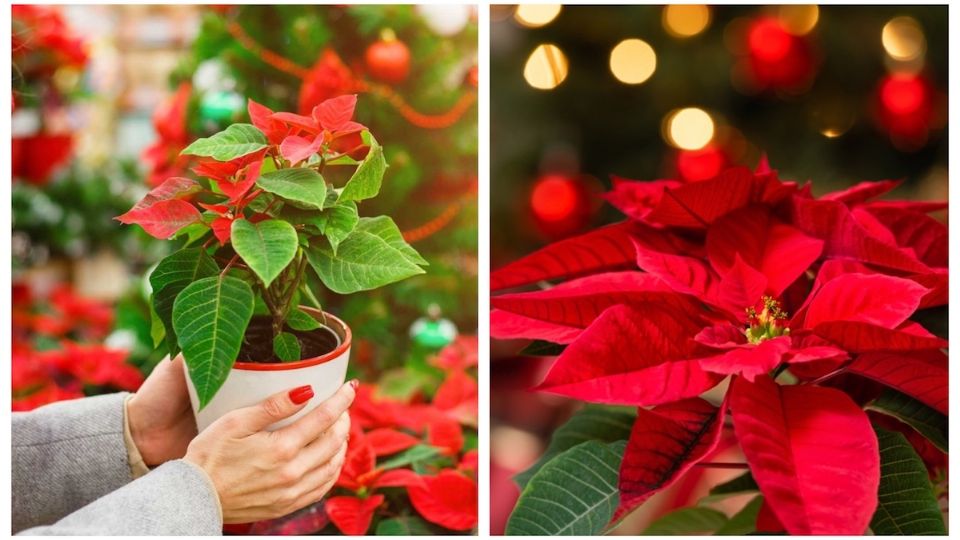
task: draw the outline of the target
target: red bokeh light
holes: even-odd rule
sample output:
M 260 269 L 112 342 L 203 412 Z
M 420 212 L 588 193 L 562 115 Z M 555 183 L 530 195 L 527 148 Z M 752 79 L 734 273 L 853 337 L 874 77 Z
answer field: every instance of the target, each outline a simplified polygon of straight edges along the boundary
M 882 104 L 888 112 L 894 115 L 906 115 L 914 113 L 923 108 L 926 100 L 926 88 L 923 82 L 917 77 L 910 75 L 893 75 L 882 81 L 880 93 Z
M 676 166 L 678 172 L 683 179 L 691 182 L 705 180 L 717 176 L 727 161 L 723 152 L 719 148 L 709 145 L 699 150 L 693 151 L 680 151 L 677 156 Z
M 548 174 L 540 178 L 534 187 L 531 196 L 531 206 L 534 214 L 538 219 L 548 222 L 564 221 L 570 218 L 576 213 L 581 196 L 580 192 L 573 179 L 557 174 Z
M 785 59 L 790 53 L 793 46 L 793 37 L 777 19 L 770 17 L 766 17 L 757 20 L 749 30 L 748 42 L 752 55 L 765 62 L 776 62 Z

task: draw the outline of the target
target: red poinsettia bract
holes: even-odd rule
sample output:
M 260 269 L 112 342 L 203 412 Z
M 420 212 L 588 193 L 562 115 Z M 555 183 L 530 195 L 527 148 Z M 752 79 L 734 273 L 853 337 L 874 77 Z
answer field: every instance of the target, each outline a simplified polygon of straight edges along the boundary
M 702 182 L 617 180 L 606 198 L 630 219 L 552 244 L 499 270 L 491 275 L 491 289 L 504 290 L 550 280 L 567 280 L 543 290 L 502 294 L 492 297 L 491 334 L 498 338 L 540 339 L 566 345 L 538 389 L 591 402 L 640 406 L 620 469 L 621 515 L 665 488 L 715 449 L 728 411 L 748 465 L 765 498 L 764 526 L 797 534 L 863 534 L 876 508 L 879 465 L 877 438 L 866 413 L 847 385 L 858 377 L 895 389 L 941 412 L 947 414 L 947 343 L 911 319 L 919 309 L 947 304 L 947 234 L 945 225 L 926 214 L 947 207 L 941 203 L 874 200 L 897 186 L 896 181 L 866 182 L 815 199 L 809 186 L 782 181 L 764 160 L 755 172 L 738 166 Z M 698 397 L 729 377 L 731 384 L 720 407 Z M 793 385 L 778 377 L 786 369 L 792 374 Z

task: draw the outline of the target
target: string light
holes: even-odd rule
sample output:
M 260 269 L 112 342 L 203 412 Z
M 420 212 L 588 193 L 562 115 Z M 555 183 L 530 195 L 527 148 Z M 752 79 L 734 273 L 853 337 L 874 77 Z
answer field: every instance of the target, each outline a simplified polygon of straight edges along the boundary
M 561 4 L 521 4 L 517 6 L 514 17 L 517 22 L 524 26 L 532 28 L 540 27 L 549 24 L 558 16 L 562 9 Z
M 704 147 L 713 139 L 715 127 L 713 120 L 707 112 L 699 108 L 684 108 L 670 113 L 665 119 L 665 128 L 664 132 L 667 142 L 678 148 L 685 150 L 698 150 Z
M 915 60 L 923 56 L 926 50 L 926 42 L 924 34 L 918 22 L 910 16 L 899 16 L 886 23 L 882 31 L 882 44 L 887 54 L 895 60 L 905 62 Z
M 626 84 L 640 84 L 646 81 L 654 72 L 656 68 L 656 54 L 650 45 L 639 39 L 627 39 L 620 42 L 611 52 L 609 64 L 612 72 L 617 79 Z
M 696 35 L 704 31 L 710 23 L 710 10 L 708 6 L 704 5 L 669 5 L 664 8 L 662 16 L 662 24 L 667 33 L 676 38 L 688 38 Z
M 795 35 L 804 35 L 810 32 L 817 24 L 819 17 L 819 8 L 815 5 L 784 5 L 779 7 L 778 14 L 778 18 L 785 28 L 791 33 Z
M 524 78 L 530 86 L 543 90 L 549 90 L 558 86 L 566 79 L 568 72 L 568 62 L 566 56 L 555 44 L 541 44 L 531 53 L 524 67 Z

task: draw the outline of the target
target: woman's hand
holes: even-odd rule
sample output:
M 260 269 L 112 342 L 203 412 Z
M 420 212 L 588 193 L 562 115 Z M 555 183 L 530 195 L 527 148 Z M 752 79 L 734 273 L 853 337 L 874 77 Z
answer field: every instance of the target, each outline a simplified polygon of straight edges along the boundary
M 196 422 L 193 416 L 184 374 L 183 357 L 179 355 L 171 361 L 161 360 L 127 405 L 128 422 L 133 440 L 147 466 L 152 467 L 170 460 L 182 458 L 185 454 L 189 443 L 197 434 Z
M 332 488 L 338 477 L 345 458 L 350 421 L 347 411 L 355 396 L 356 380 L 343 385 L 332 397 L 292 424 L 273 432 L 264 431 L 269 425 L 291 416 L 302 409 L 313 393 L 309 386 L 274 395 L 257 405 L 232 411 L 212 424 L 190 444 L 184 459 L 203 468 L 213 482 L 219 497 L 225 523 L 243 523 L 283 516 L 316 502 Z

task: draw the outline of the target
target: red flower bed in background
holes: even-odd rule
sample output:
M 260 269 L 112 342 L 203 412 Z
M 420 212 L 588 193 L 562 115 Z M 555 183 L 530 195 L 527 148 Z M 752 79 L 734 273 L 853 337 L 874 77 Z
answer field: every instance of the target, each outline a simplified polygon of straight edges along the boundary
M 127 363 L 128 354 L 125 350 L 112 349 L 101 344 L 113 327 L 114 315 L 112 309 L 104 303 L 80 297 L 66 285 L 60 285 L 46 298 L 36 298 L 26 284 L 15 284 L 13 288 L 12 335 L 12 386 L 14 411 L 27 411 L 52 402 L 84 397 L 86 390 L 122 390 L 135 391 L 143 381 L 143 375 L 136 367 Z

